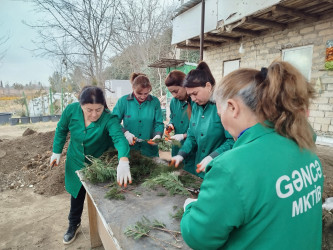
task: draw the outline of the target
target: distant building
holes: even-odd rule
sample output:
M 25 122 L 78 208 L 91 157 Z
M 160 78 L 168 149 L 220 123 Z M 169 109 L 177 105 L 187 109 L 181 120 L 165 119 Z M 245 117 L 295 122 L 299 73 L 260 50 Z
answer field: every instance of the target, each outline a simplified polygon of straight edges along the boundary
M 46 115 L 50 114 L 50 97 L 49 95 L 45 95 L 33 99 L 29 101 L 28 105 L 29 113 L 30 116 L 39 116 Z M 63 104 L 65 108 L 68 104 L 75 102 L 78 102 L 78 100 L 74 94 L 70 93 L 63 93 Z M 61 93 L 54 93 L 52 97 L 52 102 L 54 106 L 56 102 L 57 104 L 58 102 L 59 109 L 61 108 Z M 61 113 L 61 110 L 54 110 L 57 113 Z
M 325 68 L 325 62 L 329 45 L 333 39 L 333 1 L 295 0 L 205 0 L 205 13 L 203 41 L 203 60 L 207 62 L 217 83 L 230 72 L 239 68 L 255 68 L 268 67 L 273 60 L 280 59 L 289 62 L 301 71 L 306 79 L 313 84 L 317 92 L 317 97 L 310 105 L 309 123 L 317 133 L 333 135 L 333 76 L 332 71 Z M 177 10 L 173 20 L 172 44 L 178 48 L 199 50 L 200 43 L 202 0 L 189 0 Z
M 106 80 L 105 82 L 105 86 L 106 92 L 105 90 L 106 96 L 107 98 L 118 99 L 123 96 L 128 94 L 132 93 L 132 86 L 129 80 Z

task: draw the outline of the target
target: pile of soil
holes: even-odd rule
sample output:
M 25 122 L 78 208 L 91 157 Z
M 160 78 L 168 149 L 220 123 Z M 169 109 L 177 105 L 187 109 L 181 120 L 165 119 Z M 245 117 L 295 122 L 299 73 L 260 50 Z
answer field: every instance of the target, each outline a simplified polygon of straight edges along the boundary
M 48 196 L 53 196 L 65 192 L 64 183 L 64 170 L 68 141 L 66 143 L 62 155 L 60 165 L 51 169 L 49 165 L 52 152 L 52 147 L 54 136 L 54 131 L 51 132 L 39 133 L 28 128 L 22 136 L 12 140 L 0 139 L 0 192 L 9 189 L 33 188 L 36 193 Z M 324 203 L 326 198 L 333 197 L 333 147 L 319 146 L 317 153 L 322 163 L 324 176 L 325 177 L 323 194 L 322 198 Z M 333 210 L 329 211 L 323 210 L 323 242 L 322 249 L 333 249 Z
M 0 146 L 1 150 L 0 155 L 0 191 L 8 189 L 33 188 L 35 193 L 51 196 L 65 192 L 64 183 L 64 170 L 67 147 L 67 142 L 64 148 L 59 166 L 55 166 L 51 170 L 50 165 L 50 158 L 52 154 L 52 148 L 54 136 L 54 132 L 38 133 L 28 128 L 23 134 L 23 136 L 13 140 L 0 140 Z

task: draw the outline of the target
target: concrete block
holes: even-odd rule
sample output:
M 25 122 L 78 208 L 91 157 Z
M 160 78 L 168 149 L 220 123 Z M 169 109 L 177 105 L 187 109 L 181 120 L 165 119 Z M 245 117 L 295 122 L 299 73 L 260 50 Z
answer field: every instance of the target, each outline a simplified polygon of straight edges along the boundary
M 325 104 L 329 102 L 329 98 L 325 97 L 319 97 L 315 99 L 314 98 L 313 103 L 318 104 Z
M 321 129 L 322 132 L 326 132 L 329 131 L 329 125 L 325 124 L 322 124 Z
M 314 31 L 314 27 L 312 26 L 310 27 L 306 27 L 302 29 L 300 29 L 299 33 L 302 34 L 304 34 L 309 33 Z
M 315 123 L 322 124 L 322 125 L 324 124 L 328 125 L 331 124 L 331 120 L 333 119 L 329 118 L 326 118 L 316 117 L 315 119 Z
M 318 110 L 323 111 L 333 111 L 333 105 L 325 104 L 319 104 L 318 109 Z
M 331 87 L 333 91 L 333 77 L 326 76 L 328 77 L 323 76 L 322 78 L 321 76 L 321 82 L 324 84 L 331 84 Z
M 325 117 L 325 113 L 322 111 L 317 111 L 319 110 L 313 111 L 315 110 L 310 110 L 310 116 L 317 118 L 320 117 L 321 118 Z
M 330 22 L 326 22 L 324 23 L 323 23 L 315 25 L 315 30 L 320 30 L 332 28 L 331 25 L 331 23 Z
M 320 131 L 321 129 L 321 124 L 315 123 L 314 122 L 313 129 L 316 130 Z

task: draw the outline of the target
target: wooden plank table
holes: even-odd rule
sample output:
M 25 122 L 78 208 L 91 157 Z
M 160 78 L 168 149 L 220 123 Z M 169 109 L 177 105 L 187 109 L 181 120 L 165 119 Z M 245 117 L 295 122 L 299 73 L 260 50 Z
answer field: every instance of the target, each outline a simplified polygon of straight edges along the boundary
M 176 231 L 180 231 L 180 222 L 170 216 L 177 212 L 179 208 L 183 208 L 184 201 L 188 197 L 179 195 L 170 196 L 168 192 L 163 189 L 157 190 L 149 190 L 139 186 L 133 190 L 125 193 L 126 200 L 109 200 L 104 197 L 108 189 L 105 184 L 100 184 L 96 185 L 85 180 L 80 170 L 76 172 L 87 192 L 87 201 L 90 230 L 91 248 L 103 245 L 105 249 L 128 249 L 132 250 L 153 249 L 180 249 L 169 245 L 158 243 L 149 237 L 143 237 L 137 240 L 128 237 L 123 233 L 128 226 L 133 226 L 145 216 L 151 221 L 155 219 L 165 224 L 167 229 Z M 180 234 L 177 238 L 178 242 L 171 234 L 154 230 L 149 233 L 153 236 L 181 247 L 181 249 L 190 249 L 183 240 Z M 163 190 L 166 196 L 157 196 Z

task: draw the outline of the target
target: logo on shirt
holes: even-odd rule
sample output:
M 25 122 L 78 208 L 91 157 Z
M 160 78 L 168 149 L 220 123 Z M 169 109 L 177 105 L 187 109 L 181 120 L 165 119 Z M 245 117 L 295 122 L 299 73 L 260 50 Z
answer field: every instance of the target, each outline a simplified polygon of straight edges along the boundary
M 278 178 L 276 182 L 276 192 L 278 197 L 282 199 L 287 198 L 302 191 L 305 188 L 311 188 L 311 191 L 307 194 L 301 197 L 297 197 L 292 203 L 292 217 L 305 213 L 318 203 L 321 202 L 321 194 L 322 188 L 320 185 L 316 186 L 316 182 L 323 177 L 322 171 L 319 163 L 316 159 L 314 162 L 298 170 L 293 171 L 290 176 L 284 175 Z

